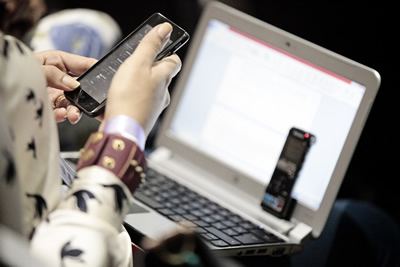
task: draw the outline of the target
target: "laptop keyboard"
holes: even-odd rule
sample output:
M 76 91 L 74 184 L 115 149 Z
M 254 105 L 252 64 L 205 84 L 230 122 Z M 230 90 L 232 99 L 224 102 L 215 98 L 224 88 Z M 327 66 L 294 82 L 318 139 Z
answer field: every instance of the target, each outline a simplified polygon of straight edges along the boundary
M 138 200 L 144 203 L 169 219 L 184 226 L 191 228 L 196 232 L 206 241 L 217 247 L 237 246 L 280 242 L 284 242 L 283 240 L 259 226 L 254 224 L 240 216 L 197 193 L 150 168 L 149 167 L 146 177 L 146 184 L 135 192 L 134 197 Z

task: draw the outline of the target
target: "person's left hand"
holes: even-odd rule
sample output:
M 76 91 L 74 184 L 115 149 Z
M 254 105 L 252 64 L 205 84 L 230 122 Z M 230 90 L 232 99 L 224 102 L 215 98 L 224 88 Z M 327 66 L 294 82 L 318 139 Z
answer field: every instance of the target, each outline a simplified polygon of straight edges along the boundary
M 70 103 L 64 96 L 64 91 L 70 91 L 75 89 L 79 86 L 79 82 L 76 81 L 75 77 L 79 76 L 98 61 L 95 59 L 72 54 L 60 51 L 50 50 L 36 53 L 35 56 L 43 66 L 43 68 L 47 81 L 48 89 L 48 95 L 54 110 L 54 115 L 57 122 L 61 122 L 67 119 L 73 124 L 77 123 L 81 117 L 81 114 L 78 108 Z

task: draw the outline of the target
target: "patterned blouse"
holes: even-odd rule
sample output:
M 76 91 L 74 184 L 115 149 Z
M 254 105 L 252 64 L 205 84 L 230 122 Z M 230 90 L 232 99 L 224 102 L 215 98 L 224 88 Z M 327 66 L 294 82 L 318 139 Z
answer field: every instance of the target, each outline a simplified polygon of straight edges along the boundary
M 80 170 L 69 189 L 63 194 L 59 160 L 59 142 L 56 123 L 47 93 L 45 76 L 40 65 L 29 48 L 15 38 L 0 34 L 0 235 L 7 234 L 17 238 L 0 238 L 0 265 L 4 262 L 14 266 L 31 257 L 49 266 L 133 266 L 130 237 L 121 225 L 133 199 L 127 187 L 114 175 L 101 167 L 92 166 Z M 28 243 L 29 255 L 22 250 L 10 250 L 15 241 L 18 245 L 22 236 L 23 243 Z M 13 252 L 7 254 L 7 249 Z

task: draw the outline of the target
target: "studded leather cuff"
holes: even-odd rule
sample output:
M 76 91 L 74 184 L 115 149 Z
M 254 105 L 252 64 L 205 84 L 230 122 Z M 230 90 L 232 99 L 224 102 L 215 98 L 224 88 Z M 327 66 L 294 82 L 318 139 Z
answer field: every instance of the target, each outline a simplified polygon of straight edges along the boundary
M 101 132 L 96 132 L 91 134 L 85 146 L 81 151 L 81 155 L 77 165 L 77 171 L 82 168 L 94 165 L 100 166 L 112 172 L 124 182 L 133 194 L 138 187 L 145 182 L 145 174 L 147 167 L 147 161 L 143 152 L 135 142 L 120 135 Z

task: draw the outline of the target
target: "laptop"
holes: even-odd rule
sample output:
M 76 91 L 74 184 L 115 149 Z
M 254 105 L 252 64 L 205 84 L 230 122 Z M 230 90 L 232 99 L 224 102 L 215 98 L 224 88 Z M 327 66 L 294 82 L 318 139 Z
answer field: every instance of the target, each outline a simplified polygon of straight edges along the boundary
M 171 95 L 171 103 L 165 113 L 155 140 L 155 149 L 149 156 L 149 166 L 146 185 L 135 193 L 135 202 L 124 222 L 128 230 L 140 239 L 144 237 L 157 240 L 179 227 L 192 227 L 215 253 L 226 256 L 286 255 L 300 252 L 306 242 L 319 237 L 324 228 L 380 84 L 380 76 L 376 71 L 273 26 L 220 2 L 212 2 L 204 8 L 188 49 L 183 66 Z M 289 217 L 281 218 L 265 210 L 261 204 L 289 132 L 293 127 L 314 135 L 316 141 L 310 148 L 290 194 L 295 203 Z

